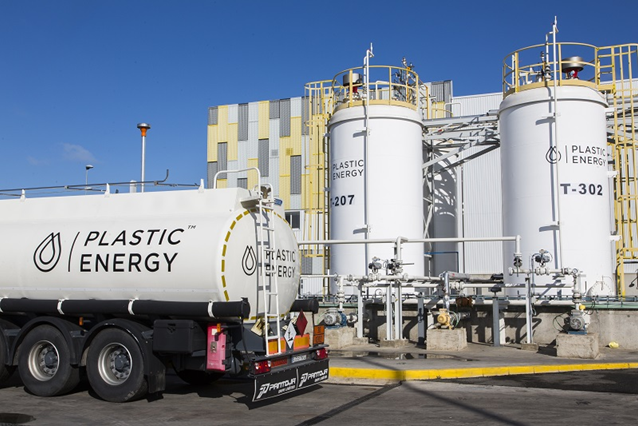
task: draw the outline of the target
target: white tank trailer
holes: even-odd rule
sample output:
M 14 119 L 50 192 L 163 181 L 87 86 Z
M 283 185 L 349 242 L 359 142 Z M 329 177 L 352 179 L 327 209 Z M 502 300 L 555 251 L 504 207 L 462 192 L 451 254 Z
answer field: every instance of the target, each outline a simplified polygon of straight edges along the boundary
M 80 367 L 86 367 L 89 381 L 96 394 L 107 401 L 121 402 L 164 390 L 166 366 L 170 365 L 189 383 L 207 383 L 227 373 L 255 377 L 255 401 L 294 391 L 326 379 L 328 363 L 323 345 L 314 345 L 302 315 L 296 326 L 289 323 L 285 337 L 282 329 L 291 310 L 315 314 L 317 302 L 296 300 L 300 275 L 300 259 L 295 236 L 275 203 L 254 192 L 238 188 L 36 198 L 0 200 L 0 380 L 6 380 L 16 366 L 27 389 L 38 396 L 53 396 L 69 391 L 78 383 Z
M 578 85 L 552 87 L 551 80 L 546 87 L 532 88 L 508 95 L 501 104 L 499 114 L 501 146 L 503 195 L 503 235 L 521 235 L 522 269 L 537 268 L 542 266 L 531 258 L 542 250 L 547 252 L 543 268 L 555 270 L 565 268 L 578 269 L 579 291 L 594 295 L 608 295 L 612 291 L 614 280 L 612 261 L 610 189 L 606 140 L 605 100 L 601 94 L 592 88 Z M 555 274 L 542 273 L 533 275 L 533 283 L 543 285 L 564 282 L 573 283 L 572 277 L 562 278 Z M 504 249 L 504 278 L 506 282 L 523 282 L 524 276 L 508 276 L 508 268 L 512 267 L 511 246 Z M 548 296 L 571 296 L 573 290 L 555 288 L 538 292 Z M 554 95 L 556 99 L 557 118 L 554 124 Z

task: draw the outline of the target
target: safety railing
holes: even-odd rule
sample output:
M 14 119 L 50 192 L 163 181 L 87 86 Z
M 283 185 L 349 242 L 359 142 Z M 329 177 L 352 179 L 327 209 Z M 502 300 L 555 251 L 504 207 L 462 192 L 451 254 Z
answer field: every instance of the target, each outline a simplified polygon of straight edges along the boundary
M 416 110 L 420 107 L 419 90 L 420 83 L 418 75 L 410 68 L 387 66 L 371 66 L 365 67 L 352 68 L 339 73 L 332 79 L 332 89 L 334 94 L 335 110 L 366 104 L 375 105 L 401 105 Z M 366 69 L 370 70 L 369 75 L 365 78 Z
M 504 97 L 517 92 L 545 86 L 559 86 L 572 85 L 589 86 L 595 89 L 599 83 L 600 75 L 598 68 L 597 54 L 598 48 L 592 45 L 580 43 L 565 42 L 563 43 L 555 43 L 538 44 L 514 51 L 505 57 L 503 62 L 502 87 Z

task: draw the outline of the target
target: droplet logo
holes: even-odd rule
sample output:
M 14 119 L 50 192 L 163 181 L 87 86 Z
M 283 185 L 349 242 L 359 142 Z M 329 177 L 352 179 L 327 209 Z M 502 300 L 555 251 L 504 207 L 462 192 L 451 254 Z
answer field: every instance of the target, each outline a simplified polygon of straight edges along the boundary
M 551 164 L 557 164 L 561 159 L 561 154 L 554 145 L 548 149 L 548 150 L 545 156 L 546 160 Z
M 61 245 L 60 232 L 56 233 L 52 233 L 44 239 L 36 249 L 33 258 L 35 266 L 42 272 L 49 272 L 54 269 L 59 261 L 61 253 Z
M 256 259 L 255 252 L 252 246 L 247 246 L 242 258 L 242 267 L 245 274 L 249 276 L 255 272 L 256 268 Z

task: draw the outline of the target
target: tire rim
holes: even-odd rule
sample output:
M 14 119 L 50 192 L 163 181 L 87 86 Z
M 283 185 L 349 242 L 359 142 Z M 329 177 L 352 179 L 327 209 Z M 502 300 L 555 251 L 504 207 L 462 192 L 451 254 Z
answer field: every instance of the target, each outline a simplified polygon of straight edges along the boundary
M 123 345 L 114 343 L 106 346 L 101 350 L 98 359 L 98 368 L 101 378 L 110 385 L 115 386 L 119 385 L 125 382 L 130 377 L 132 366 L 132 360 L 131 355 L 127 348 Z
M 51 342 L 42 340 L 36 343 L 31 349 L 29 353 L 28 362 L 29 370 L 33 376 L 35 378 L 40 381 L 47 381 L 53 378 L 57 372 L 59 367 L 59 354 L 56 347 Z

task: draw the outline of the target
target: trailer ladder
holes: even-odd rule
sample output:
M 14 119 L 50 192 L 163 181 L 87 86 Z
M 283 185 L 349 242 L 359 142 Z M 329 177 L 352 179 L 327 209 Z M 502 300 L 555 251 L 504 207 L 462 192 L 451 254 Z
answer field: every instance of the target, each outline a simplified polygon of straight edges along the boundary
M 258 205 L 258 224 L 257 241 L 259 257 L 259 272 L 260 286 L 263 290 L 264 312 L 264 337 L 266 345 L 266 356 L 276 354 L 284 352 L 282 345 L 281 322 L 278 287 L 277 254 L 275 232 L 275 221 L 274 200 L 272 196 L 272 189 L 265 185 L 261 190 L 266 192 L 260 199 Z M 269 343 L 270 339 L 276 339 L 277 343 L 277 348 L 276 352 L 271 351 Z M 273 334 L 269 334 L 269 325 L 271 320 L 275 320 L 276 328 Z

